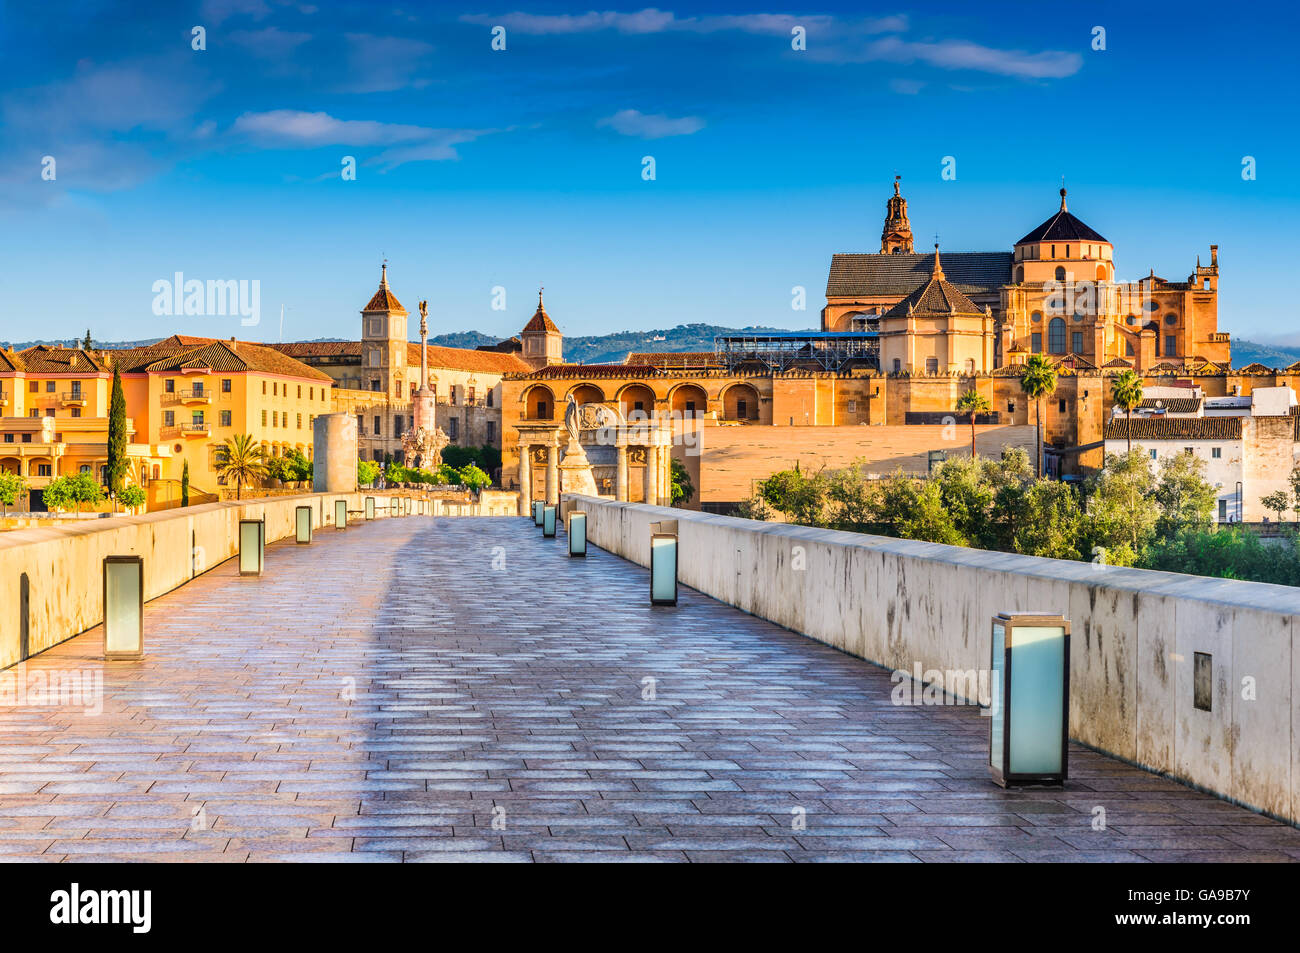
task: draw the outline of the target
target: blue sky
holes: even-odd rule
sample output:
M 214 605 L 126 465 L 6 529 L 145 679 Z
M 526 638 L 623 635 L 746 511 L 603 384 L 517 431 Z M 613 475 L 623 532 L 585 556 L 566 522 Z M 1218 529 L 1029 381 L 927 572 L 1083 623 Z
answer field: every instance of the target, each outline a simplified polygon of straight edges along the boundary
M 919 249 L 1003 250 L 1053 212 L 1064 174 L 1073 211 L 1115 244 L 1119 275 L 1184 279 L 1213 241 L 1221 245 L 1220 328 L 1260 340 L 1300 336 L 1294 294 L 1273 291 L 1293 270 L 1297 208 L 1295 13 L 1279 6 L 1261 23 L 1211 4 L 928 4 L 922 7 L 841 5 L 575 5 L 492 2 L 383 4 L 238 0 L 125 4 L 0 4 L 0 221 L 0 339 L 70 336 L 89 328 L 102 340 L 189 333 L 276 340 L 280 304 L 287 305 L 284 338 L 353 337 L 386 255 L 393 289 L 409 308 L 428 298 L 433 333 L 474 329 L 504 337 L 526 322 L 544 282 L 548 310 L 568 335 L 697 323 L 815 326 L 832 252 L 875 251 L 893 175 L 901 173 Z M 156 317 L 152 284 L 179 271 L 188 278 L 261 281 L 262 324 L 243 328 L 235 316 Z M 807 311 L 791 310 L 791 287 L 807 287 Z M 792 27 L 806 28 L 806 50 L 791 49 Z M 491 49 L 493 26 L 505 27 L 506 50 Z M 344 156 L 356 158 L 356 180 L 340 177 Z M 956 179 L 941 179 L 943 157 L 956 159 Z M 194 26 L 205 28 L 206 50 L 191 49 Z M 506 288 L 506 310 L 492 310 L 495 286 Z M 42 179 L 42 157 L 54 157 L 56 179 Z M 655 180 L 641 178 L 644 156 L 655 157 Z M 1255 157 L 1256 179 L 1242 179 L 1244 156 Z M 1105 51 L 1091 49 L 1096 26 L 1105 28 Z

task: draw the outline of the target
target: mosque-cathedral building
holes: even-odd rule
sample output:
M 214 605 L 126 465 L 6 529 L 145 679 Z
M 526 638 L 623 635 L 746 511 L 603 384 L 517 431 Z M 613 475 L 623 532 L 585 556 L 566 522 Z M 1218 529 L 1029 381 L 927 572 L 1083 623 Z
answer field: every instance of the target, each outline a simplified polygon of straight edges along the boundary
M 666 501 L 669 458 L 684 462 L 698 492 L 693 505 L 723 511 L 751 494 L 757 481 L 792 464 L 842 466 L 859 459 L 875 472 L 925 470 L 936 454 L 969 452 L 970 430 L 965 418 L 954 428 L 956 400 L 972 388 L 989 398 L 992 410 L 978 421 L 978 452 L 995 454 L 1008 444 L 1032 449 L 1034 409 L 1019 387 L 1020 368 L 1032 353 L 1047 356 L 1058 368 L 1058 389 L 1042 402 L 1044 435 L 1052 472 L 1073 475 L 1101 465 L 1107 420 L 1112 416 L 1111 377 L 1132 368 L 1152 387 L 1181 387 L 1207 398 L 1249 396 L 1253 388 L 1300 384 L 1300 363 L 1279 371 L 1256 365 L 1232 370 L 1229 333 L 1217 330 L 1218 248 L 1181 282 L 1150 273 L 1136 281 L 1119 280 L 1113 244 L 1069 211 L 1064 187 L 1057 210 L 1004 251 L 916 251 L 907 206 L 897 178 L 887 204 L 878 254 L 833 254 L 819 331 L 722 336 L 711 353 L 630 353 L 622 364 L 564 364 L 562 335 L 541 304 L 520 337 L 505 344 L 530 370 L 502 375 L 502 486 L 523 489 L 525 498 L 555 498 L 556 430 L 570 394 L 580 404 L 604 405 L 626 421 L 665 420 L 675 436 L 668 446 L 631 443 L 608 460 L 592 457 L 600 490 L 625 499 Z

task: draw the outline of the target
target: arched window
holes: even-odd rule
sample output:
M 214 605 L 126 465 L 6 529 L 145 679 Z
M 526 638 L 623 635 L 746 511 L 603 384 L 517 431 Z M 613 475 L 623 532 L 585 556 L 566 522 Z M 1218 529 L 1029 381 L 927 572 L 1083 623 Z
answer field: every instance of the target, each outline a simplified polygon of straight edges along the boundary
M 1053 319 L 1049 322 L 1048 333 L 1048 348 L 1050 354 L 1064 354 L 1066 350 L 1066 325 L 1064 319 L 1058 317 Z
M 1024 271 L 1023 267 L 1017 267 L 1015 274 L 1015 280 L 1017 284 L 1023 283 L 1024 279 Z
M 1099 265 L 1096 268 L 1096 280 L 1101 281 L 1107 280 L 1108 275 L 1107 270 L 1105 265 Z
M 1055 268 L 1055 277 L 1057 281 L 1064 281 L 1066 278 L 1066 270 L 1062 265 Z

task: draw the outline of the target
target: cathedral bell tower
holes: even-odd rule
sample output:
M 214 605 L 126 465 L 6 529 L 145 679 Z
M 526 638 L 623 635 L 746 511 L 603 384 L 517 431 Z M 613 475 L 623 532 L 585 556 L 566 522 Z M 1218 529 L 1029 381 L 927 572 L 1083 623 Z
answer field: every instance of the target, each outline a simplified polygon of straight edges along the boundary
M 881 236 L 881 254 L 913 254 L 913 237 L 907 214 L 907 201 L 900 195 L 900 183 L 901 177 L 896 175 L 894 183 L 894 194 L 888 199 L 887 212 Z

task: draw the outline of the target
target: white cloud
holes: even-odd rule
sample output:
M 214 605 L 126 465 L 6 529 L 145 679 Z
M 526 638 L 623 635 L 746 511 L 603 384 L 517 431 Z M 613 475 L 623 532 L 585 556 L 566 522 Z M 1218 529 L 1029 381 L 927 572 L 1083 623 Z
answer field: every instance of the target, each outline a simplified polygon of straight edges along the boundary
M 906 29 L 907 19 L 901 15 L 855 21 L 841 21 L 826 15 L 801 16 L 782 14 L 723 15 L 679 18 L 675 13 L 654 8 L 647 8 L 636 12 L 592 11 L 582 14 L 543 15 L 519 11 L 495 15 L 465 14 L 460 17 L 461 22 L 487 26 L 503 25 L 509 31 L 532 35 L 575 34 L 611 30 L 627 34 L 649 34 L 673 31 L 703 33 L 730 31 L 756 34 L 789 36 L 792 27 L 800 25 L 810 29 L 835 27 L 861 33 L 893 32 Z
M 597 127 L 610 127 L 620 134 L 645 139 L 653 139 L 694 134 L 705 127 L 705 121 L 698 117 L 689 116 L 674 119 L 662 114 L 644 114 L 634 109 L 624 109 L 597 122 Z
M 232 128 L 234 132 L 261 146 L 312 148 L 331 145 L 366 147 L 385 147 L 383 151 L 366 161 L 366 165 L 378 165 L 384 172 L 409 162 L 458 160 L 459 156 L 455 146 L 473 141 L 496 130 L 449 129 L 387 123 L 368 120 L 343 120 L 325 113 L 282 109 L 257 113 L 246 113 L 237 118 Z
M 1080 54 L 1061 51 L 1028 52 L 1016 50 L 1002 50 L 963 40 L 945 40 L 934 42 L 914 42 L 895 37 L 885 37 L 872 42 L 858 52 L 842 51 L 834 58 L 850 61 L 885 61 L 903 63 L 921 62 L 938 68 L 950 70 L 972 70 L 1027 79 L 1060 78 L 1073 75 L 1083 66 Z
M 419 87 L 426 84 L 414 78 L 434 51 L 434 47 L 423 41 L 401 37 L 382 36 L 367 34 L 349 33 L 344 35 L 349 48 L 344 85 L 347 91 L 357 93 L 388 92 L 411 86 Z

